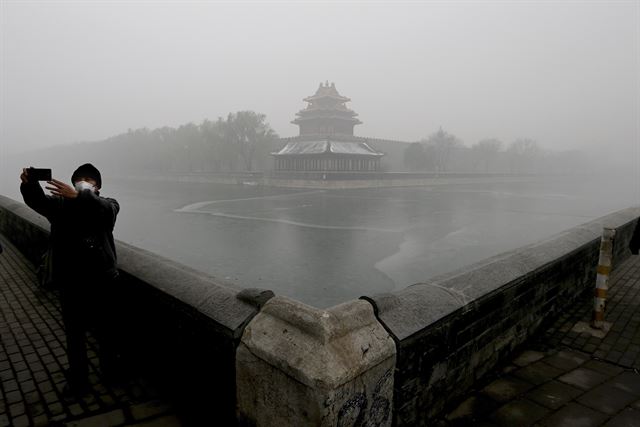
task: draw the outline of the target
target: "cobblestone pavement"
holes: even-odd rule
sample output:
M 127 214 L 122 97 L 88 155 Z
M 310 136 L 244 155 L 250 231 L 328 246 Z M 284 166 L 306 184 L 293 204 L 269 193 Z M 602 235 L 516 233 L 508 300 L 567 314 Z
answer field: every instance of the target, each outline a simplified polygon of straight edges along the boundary
M 439 421 L 440 426 L 543 426 L 554 427 L 591 426 L 624 427 L 640 426 L 640 301 L 640 256 L 632 256 L 612 271 L 605 318 L 611 327 L 605 335 L 589 328 L 593 299 L 589 296 L 569 310 L 538 338 L 533 340 L 525 351 L 515 357 L 490 383 L 473 393 L 444 419 Z
M 176 426 L 180 424 L 169 405 L 161 400 L 155 390 L 145 381 L 139 378 L 131 379 L 118 386 L 107 386 L 102 383 L 98 367 L 97 342 L 89 336 L 90 378 L 91 392 L 82 398 L 65 398 L 62 393 L 66 382 L 63 371 L 68 368 L 59 302 L 54 292 L 40 290 L 36 284 L 36 278 L 33 266 L 0 234 L 0 241 L 5 250 L 0 256 L 0 427 L 11 426 L 77 426 L 81 427 L 129 425 L 150 426 Z

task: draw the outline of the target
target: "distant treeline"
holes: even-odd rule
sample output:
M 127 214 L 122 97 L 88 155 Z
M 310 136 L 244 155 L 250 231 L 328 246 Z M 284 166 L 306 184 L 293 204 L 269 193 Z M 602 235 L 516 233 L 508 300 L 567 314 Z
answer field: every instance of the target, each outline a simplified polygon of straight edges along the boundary
M 270 168 L 271 159 L 269 153 L 277 149 L 280 143 L 277 135 L 265 120 L 265 115 L 249 111 L 241 111 L 213 121 L 206 120 L 199 124 L 189 123 L 176 128 L 168 127 L 157 128 L 152 130 L 145 128 L 133 130 L 96 142 L 85 142 L 43 150 L 32 157 L 39 164 L 61 165 L 65 160 L 76 159 L 89 159 L 106 168 L 111 172 L 126 175 L 167 173 L 172 172 L 228 172 L 266 170 Z
M 229 114 L 226 119 L 219 118 L 215 121 L 204 120 L 201 124 L 188 123 L 177 128 L 166 127 L 150 130 L 146 129 L 130 130 L 126 133 L 112 137 L 95 145 L 102 149 L 105 162 L 109 164 L 115 163 L 122 172 L 138 171 L 143 172 L 227 172 L 261 170 L 267 167 L 265 163 L 269 156 L 269 152 L 276 149 L 278 144 L 278 136 L 265 120 L 266 116 L 249 110 Z M 120 156 L 126 152 L 126 159 Z
M 251 111 L 241 111 L 213 121 L 206 120 L 199 124 L 189 123 L 176 128 L 164 127 L 151 130 L 146 128 L 133 130 L 96 142 L 86 142 L 52 148 L 29 154 L 24 161 L 43 166 L 66 168 L 68 163 L 92 161 L 113 173 L 130 175 L 193 172 L 218 172 L 269 171 L 273 169 L 273 159 L 270 153 L 279 150 L 283 144 L 267 122 L 265 115 Z M 385 153 L 382 163 L 383 170 L 393 172 L 475 172 L 498 173 L 568 173 L 585 172 L 589 163 L 585 155 L 577 151 L 558 152 L 542 150 L 536 141 L 525 138 L 514 141 L 507 145 L 497 139 L 484 139 L 468 147 L 454 135 L 441 129 L 418 142 L 371 141 L 370 146 Z
M 557 174 L 586 172 L 590 162 L 585 154 L 577 150 L 565 151 L 551 151 L 542 149 L 535 140 L 528 138 L 517 139 L 507 145 L 498 139 L 494 138 L 483 139 L 467 147 L 459 138 L 441 129 L 418 142 L 411 143 L 404 149 L 403 158 L 403 167 L 408 171 L 463 172 L 508 173 L 552 173 Z

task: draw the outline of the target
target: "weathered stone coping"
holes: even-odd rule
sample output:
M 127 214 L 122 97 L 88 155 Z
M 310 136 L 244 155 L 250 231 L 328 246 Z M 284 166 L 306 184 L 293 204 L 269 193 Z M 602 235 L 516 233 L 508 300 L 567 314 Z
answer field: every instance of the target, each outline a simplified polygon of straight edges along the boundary
M 371 305 L 363 301 L 350 301 L 326 310 L 317 309 L 286 297 L 276 297 L 268 302 L 247 329 L 242 341 L 253 354 L 309 387 L 336 388 L 353 378 L 363 374 L 367 367 L 378 365 L 395 353 L 394 343 L 376 320 Z
M 478 299 L 503 290 L 505 286 L 518 282 L 526 282 L 534 278 L 544 268 L 562 263 L 566 259 L 588 246 L 592 246 L 597 250 L 603 227 L 621 228 L 625 226 L 632 231 L 631 223 L 635 223 L 640 215 L 640 207 L 631 207 L 567 230 L 542 241 L 495 256 L 455 271 L 438 276 L 423 283 L 418 283 L 396 292 L 363 297 L 375 306 L 377 315 L 395 339 L 399 341 L 407 338 L 457 310 L 473 304 Z M 614 259 L 626 252 L 631 236 L 630 232 L 618 233 L 614 245 Z
M 238 416 L 242 425 L 255 426 L 295 425 L 306 426 L 350 426 L 361 425 L 390 426 L 392 421 L 393 373 L 395 362 L 395 344 L 389 335 L 375 318 L 372 306 L 364 301 L 350 301 L 325 310 L 314 308 L 285 297 L 275 297 L 267 302 L 262 310 L 247 327 L 237 352 L 236 360 Z
M 117 242 L 118 261 L 120 270 L 145 282 L 152 285 L 158 290 L 177 299 L 189 307 L 195 308 L 199 312 L 227 329 L 234 339 L 239 339 L 243 329 L 251 318 L 256 314 L 260 306 L 274 294 L 270 291 L 255 289 L 238 289 L 229 284 L 222 284 L 214 278 L 198 271 L 134 246 L 121 242 Z

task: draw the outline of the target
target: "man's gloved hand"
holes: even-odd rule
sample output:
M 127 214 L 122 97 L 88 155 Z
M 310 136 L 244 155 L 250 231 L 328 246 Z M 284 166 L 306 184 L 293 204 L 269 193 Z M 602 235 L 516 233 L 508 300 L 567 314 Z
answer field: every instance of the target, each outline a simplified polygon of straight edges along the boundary
M 26 183 L 29 181 L 28 178 L 28 172 L 27 168 L 23 168 L 20 177 L 22 183 Z
M 53 180 L 46 183 L 50 185 L 45 188 L 50 191 L 54 195 L 63 197 L 68 199 L 72 199 L 78 197 L 78 192 L 74 188 L 67 184 L 57 180 L 53 179 Z

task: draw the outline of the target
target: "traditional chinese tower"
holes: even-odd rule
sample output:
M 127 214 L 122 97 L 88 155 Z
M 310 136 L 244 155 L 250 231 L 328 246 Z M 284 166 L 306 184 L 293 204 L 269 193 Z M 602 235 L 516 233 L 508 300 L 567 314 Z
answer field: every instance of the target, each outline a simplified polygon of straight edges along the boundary
M 374 150 L 368 143 L 368 139 L 354 136 L 354 126 L 363 123 L 357 118 L 357 114 L 345 105 L 350 99 L 340 95 L 333 84 L 326 83 L 320 85 L 314 95 L 304 98 L 308 104 L 306 108 L 298 112 L 295 119 L 290 122 L 299 126 L 299 136 L 280 140 L 286 144 L 278 151 L 273 153 L 276 171 L 309 172 L 375 172 L 380 170 L 380 160 L 384 153 Z
M 352 101 L 348 98 L 340 95 L 336 89 L 335 84 L 326 82 L 326 84 L 320 84 L 315 94 L 303 99 L 309 105 L 305 108 L 297 113 L 297 118 L 290 123 L 300 126 L 300 135 L 321 134 L 328 135 L 337 134 L 354 135 L 354 126 L 363 123 L 356 118 L 358 114 L 345 106 L 346 102 Z

